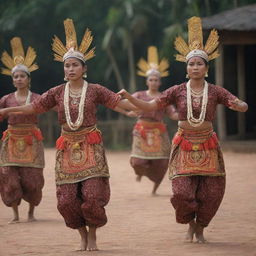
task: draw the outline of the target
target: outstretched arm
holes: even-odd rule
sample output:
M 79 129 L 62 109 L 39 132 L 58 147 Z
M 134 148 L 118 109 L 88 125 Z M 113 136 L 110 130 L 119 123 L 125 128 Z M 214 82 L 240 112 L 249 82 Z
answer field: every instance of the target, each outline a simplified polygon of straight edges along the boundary
M 229 108 L 235 111 L 242 112 L 246 112 L 248 110 L 248 106 L 247 103 L 242 101 L 238 99 L 234 99 L 236 100 L 229 100 Z
M 134 97 L 125 90 L 123 89 L 117 93 L 122 96 L 122 97 L 126 99 L 135 106 L 140 109 L 147 112 L 150 111 L 156 110 L 157 108 L 157 104 L 155 100 L 150 101 L 148 102 L 138 99 Z
M 132 111 L 124 109 L 120 107 L 115 107 L 113 110 L 129 117 L 137 117 L 139 116 L 139 112 L 137 111 L 133 111 L 132 109 Z
M 12 113 L 19 114 L 23 114 L 27 115 L 36 113 L 36 112 L 33 107 L 32 104 L 28 104 L 28 105 L 19 106 L 15 107 L 11 107 L 0 109 L 0 118 L 1 120 L 7 116 Z

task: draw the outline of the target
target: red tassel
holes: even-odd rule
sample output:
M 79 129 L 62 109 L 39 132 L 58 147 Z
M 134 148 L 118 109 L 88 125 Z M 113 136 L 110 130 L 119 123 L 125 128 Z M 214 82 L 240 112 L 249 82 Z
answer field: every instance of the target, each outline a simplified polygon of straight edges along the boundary
M 62 136 L 61 136 L 57 139 L 56 144 L 56 149 L 60 150 L 64 150 L 65 148 L 65 142 L 66 142 L 64 137 Z
M 102 142 L 102 138 L 100 132 L 96 131 L 92 132 L 87 135 L 87 143 L 90 144 L 100 144 Z
M 183 139 L 181 143 L 181 148 L 186 151 L 191 151 L 192 149 L 192 143 L 185 139 Z
M 5 130 L 3 133 L 2 137 L 2 141 L 4 141 L 6 138 L 8 134 L 8 130 Z
M 173 138 L 172 143 L 178 145 L 179 145 L 182 139 L 182 136 L 178 134 L 176 134 Z
M 43 137 L 41 131 L 38 129 L 34 129 L 33 132 L 33 134 L 38 141 L 42 141 L 43 139 Z

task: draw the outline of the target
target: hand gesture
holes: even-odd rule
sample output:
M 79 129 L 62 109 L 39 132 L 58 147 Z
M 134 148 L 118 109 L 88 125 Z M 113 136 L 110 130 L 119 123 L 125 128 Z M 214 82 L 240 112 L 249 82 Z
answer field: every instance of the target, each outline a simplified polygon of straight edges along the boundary
M 1 123 L 6 116 L 6 111 L 3 107 L 1 110 L 0 108 L 0 121 Z
M 138 117 L 141 113 L 141 111 L 129 111 L 129 113 L 128 111 L 126 115 L 129 117 Z
M 130 95 L 125 89 L 121 89 L 123 90 L 120 90 L 117 94 L 121 96 L 122 98 L 127 99 L 128 99 Z
M 236 100 L 230 100 L 228 101 L 229 105 L 229 109 L 236 111 L 239 111 L 240 109 L 240 102 L 242 102 L 238 99 L 234 99 Z

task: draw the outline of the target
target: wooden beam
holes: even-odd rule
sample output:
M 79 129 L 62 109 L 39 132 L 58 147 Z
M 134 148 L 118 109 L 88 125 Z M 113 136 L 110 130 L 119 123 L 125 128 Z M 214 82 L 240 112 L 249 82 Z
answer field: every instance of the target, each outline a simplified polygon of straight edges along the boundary
M 216 59 L 215 64 L 215 84 L 223 87 L 224 81 L 224 54 L 223 52 L 224 50 L 222 45 L 220 45 L 219 48 L 220 55 L 219 58 Z M 227 136 L 226 127 L 226 123 L 225 110 L 223 105 L 218 105 L 217 110 L 217 130 L 218 136 L 220 139 L 221 140 L 225 140 Z
M 246 91 L 245 86 L 245 72 L 244 53 L 244 46 L 240 45 L 238 46 L 237 47 L 237 71 L 238 91 L 238 98 L 242 100 L 245 100 Z M 244 113 L 239 112 L 238 115 L 238 135 L 240 139 L 244 139 L 245 137 L 245 117 Z

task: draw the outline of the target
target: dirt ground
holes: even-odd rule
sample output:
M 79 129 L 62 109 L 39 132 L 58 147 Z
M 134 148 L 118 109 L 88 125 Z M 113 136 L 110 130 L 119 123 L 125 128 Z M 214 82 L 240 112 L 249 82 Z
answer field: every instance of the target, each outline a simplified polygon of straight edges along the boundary
M 135 176 L 132 169 L 129 165 L 129 152 L 107 152 L 108 161 L 111 173 L 111 187 L 112 193 L 111 200 L 106 208 L 109 220 L 106 226 L 98 230 L 98 245 L 101 250 L 97 252 L 79 252 L 74 250 L 79 247 L 79 236 L 77 231 L 67 228 L 56 208 L 54 177 L 54 165 L 55 149 L 46 149 L 45 186 L 43 192 L 43 200 L 35 212 L 38 222 L 26 223 L 28 204 L 23 201 L 20 207 L 20 213 L 21 223 L 9 225 L 7 223 L 12 215 L 11 209 L 6 207 L 0 201 L 0 256 L 6 256 L 19 255 L 35 256 L 39 255 L 58 256 L 102 255 L 107 256 L 163 256 L 200 256 L 204 255 L 211 256 L 251 256 L 256 255 L 256 153 L 248 154 L 224 152 L 227 174 L 227 186 L 225 196 L 219 211 L 205 232 L 206 237 L 210 242 L 206 244 L 183 244 L 183 238 L 187 229 L 187 225 L 176 224 L 173 209 L 169 201 L 171 190 L 170 182 L 166 176 L 158 191 L 159 197 L 150 197 L 152 183 L 145 178 L 139 184 L 135 180 Z

